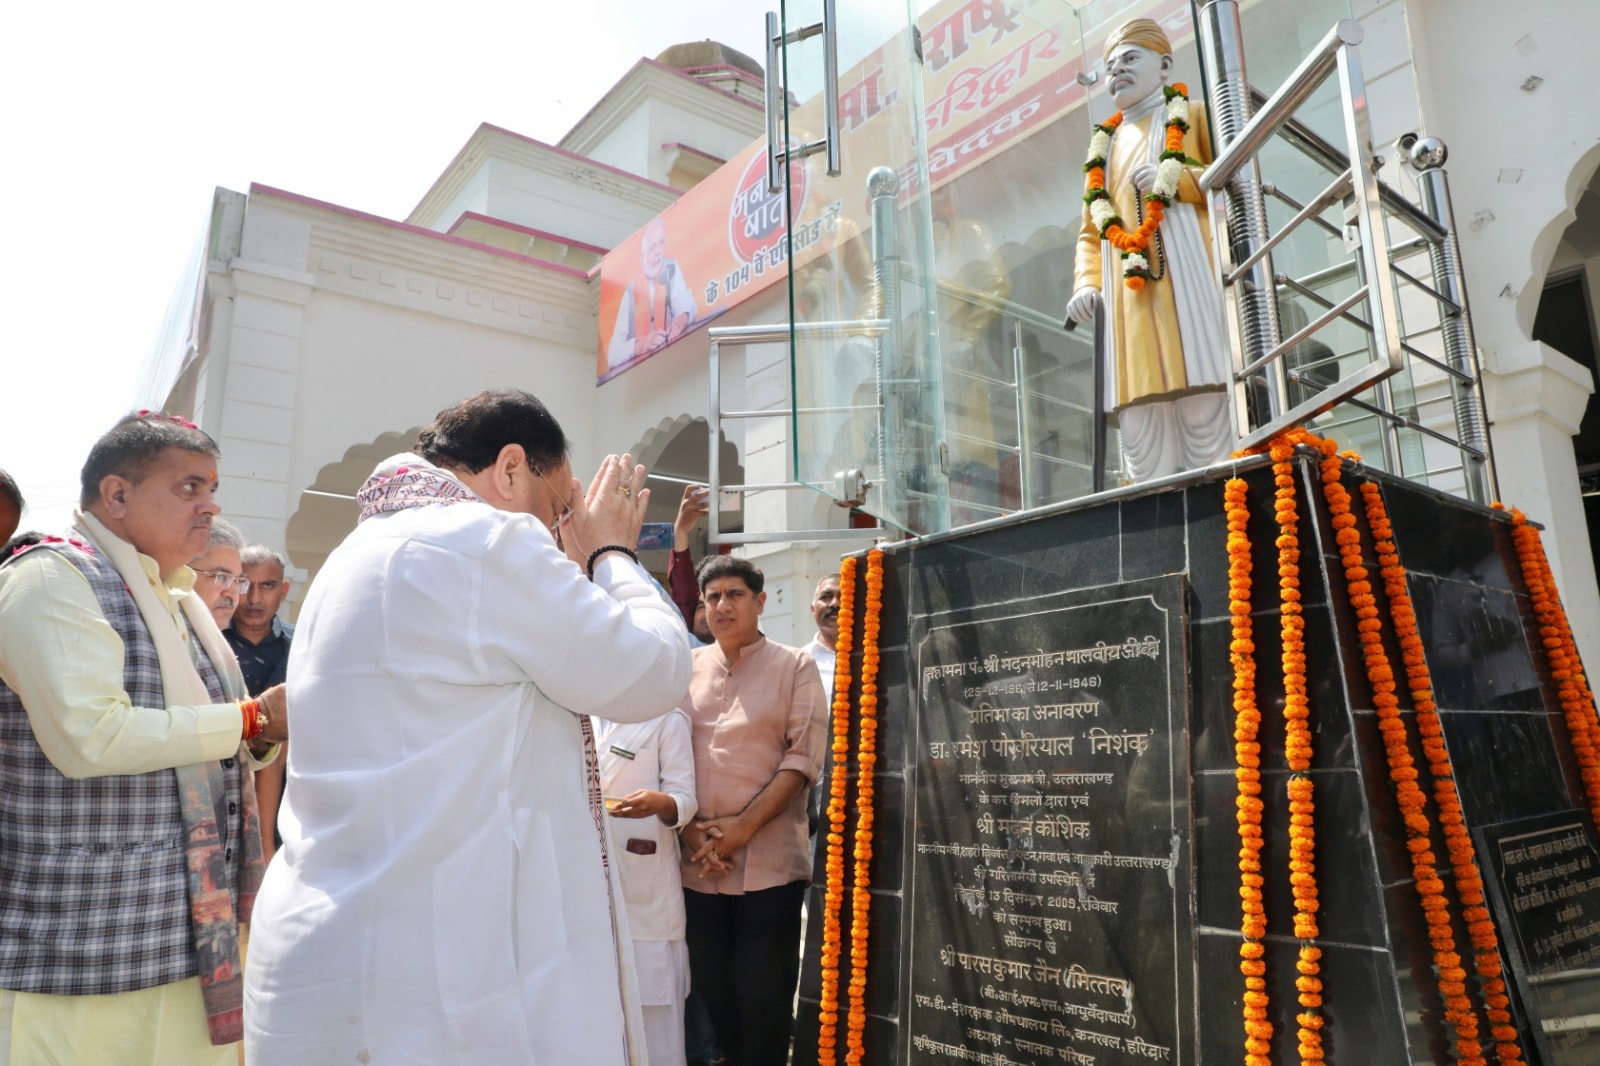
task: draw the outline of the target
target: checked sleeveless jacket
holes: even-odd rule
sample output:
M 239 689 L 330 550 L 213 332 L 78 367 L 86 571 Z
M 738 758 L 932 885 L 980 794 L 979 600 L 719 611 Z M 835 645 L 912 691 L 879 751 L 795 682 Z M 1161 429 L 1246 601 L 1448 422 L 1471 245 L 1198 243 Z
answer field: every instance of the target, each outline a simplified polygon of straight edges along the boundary
M 77 995 L 134 991 L 197 976 L 185 861 L 185 830 L 175 770 L 74 780 L 63 776 L 40 749 L 19 696 L 0 681 L 0 988 L 24 992 Z M 34 565 L 34 552 L 56 551 L 87 578 L 106 620 L 124 642 L 125 654 L 123 685 L 135 707 L 165 707 L 160 665 L 150 632 L 120 574 L 106 561 L 69 543 L 45 543 L 10 561 L 9 566 Z M 242 826 L 241 767 L 234 758 L 222 761 L 225 790 L 217 812 L 229 857 L 237 853 Z M 199 673 L 214 703 L 228 700 L 216 670 L 191 630 Z M 237 866 L 228 863 L 230 882 Z

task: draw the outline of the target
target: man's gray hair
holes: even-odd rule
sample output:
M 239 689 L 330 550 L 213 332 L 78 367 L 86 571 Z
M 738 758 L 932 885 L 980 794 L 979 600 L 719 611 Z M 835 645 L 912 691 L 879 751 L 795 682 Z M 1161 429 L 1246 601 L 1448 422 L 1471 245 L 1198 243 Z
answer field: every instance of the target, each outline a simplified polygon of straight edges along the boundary
M 241 564 L 246 567 L 274 563 L 287 575 L 288 569 L 288 563 L 285 557 L 274 549 L 262 544 L 253 544 L 241 550 Z
M 232 524 L 219 517 L 213 519 L 210 540 L 210 548 L 229 548 L 242 551 L 245 546 L 245 540 L 239 529 Z

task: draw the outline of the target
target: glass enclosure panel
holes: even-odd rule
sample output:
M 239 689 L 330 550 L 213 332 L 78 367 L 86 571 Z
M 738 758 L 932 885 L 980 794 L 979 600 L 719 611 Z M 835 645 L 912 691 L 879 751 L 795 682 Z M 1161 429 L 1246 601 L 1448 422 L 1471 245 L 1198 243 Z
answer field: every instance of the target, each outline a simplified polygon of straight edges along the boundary
M 1087 74 L 1078 12 L 1068 3 L 1037 2 L 1011 5 L 987 26 L 974 26 L 971 14 L 983 4 L 932 5 L 921 17 L 927 63 L 924 76 L 929 144 L 936 328 L 944 367 L 946 448 L 952 525 L 960 525 L 1083 495 L 1092 490 L 1091 456 L 1094 431 L 1092 329 L 1069 331 L 1062 326 L 1081 214 L 1081 161 L 1089 127 Z
M 1038 0 L 1003 4 L 977 0 L 863 0 L 838 4 L 838 103 L 841 174 L 830 176 L 821 151 L 787 166 L 791 320 L 798 325 L 793 339 L 794 463 L 797 479 L 837 498 L 846 497 L 856 472 L 870 484 L 861 510 L 911 533 L 926 533 L 1081 496 L 1092 491 L 1096 425 L 1104 425 L 1107 487 L 1119 484 L 1116 414 L 1096 411 L 1091 330 L 1063 327 L 1063 308 L 1078 285 L 1074 260 L 1084 227 L 1082 162 L 1092 126 L 1115 110 L 1102 74 L 1104 42 L 1128 18 L 1151 17 L 1163 25 L 1174 47 L 1173 81 L 1185 81 L 1198 106 L 1205 96 L 1190 0 Z M 1408 347 L 1407 369 L 1313 422 L 1382 467 L 1420 480 L 1460 465 L 1456 449 L 1427 435 L 1434 422 L 1448 422 L 1454 401 L 1449 374 L 1439 368 L 1438 301 L 1392 277 L 1377 283 L 1396 285 Z M 1291 335 L 1365 284 L 1340 201 L 1335 201 L 1274 249 L 1281 336 Z M 1349 0 L 1310 0 L 1292 5 L 1261 0 L 1240 5 L 1248 77 L 1261 93 L 1271 93 L 1350 8 Z M 1290 403 L 1365 366 L 1377 351 L 1361 304 L 1300 342 L 1282 363 Z M 1295 136 L 1279 135 L 1259 153 L 1270 230 L 1277 231 L 1333 181 L 1342 165 Z M 780 60 L 786 87 L 781 135 L 794 152 L 826 135 L 824 39 L 820 35 L 786 45 Z M 1343 150 L 1344 126 L 1337 84 L 1329 80 L 1296 113 L 1303 131 Z M 1390 219 L 1396 264 L 1427 281 L 1427 250 Z M 822 20 L 822 0 L 786 0 L 781 27 L 789 33 Z M 1264 420 L 1270 387 L 1265 376 L 1247 391 L 1247 417 Z
M 829 176 L 826 151 L 791 160 L 786 170 L 789 209 L 799 221 L 789 226 L 795 472 L 797 479 L 837 498 L 852 495 L 841 483 L 857 471 L 870 484 L 862 510 L 893 526 L 916 534 L 948 527 L 947 493 L 937 443 L 943 437 L 940 368 L 930 320 L 928 209 L 916 192 L 926 184 L 920 76 L 910 8 L 906 0 L 851 0 L 837 5 L 838 126 L 840 174 Z M 786 44 L 780 61 L 786 89 L 780 138 L 795 153 L 827 136 L 826 36 L 819 34 Z M 785 0 L 781 17 L 785 36 L 823 21 L 822 0 Z
M 837 225 L 821 227 L 824 251 L 807 246 L 810 235 L 796 228 L 792 278 L 795 323 L 879 320 L 879 336 L 829 337 L 798 330 L 795 340 L 796 470 L 801 481 L 835 492 L 837 471 L 860 468 L 875 483 L 863 509 L 911 532 L 930 532 L 1089 492 L 1093 414 L 1091 335 L 1061 327 L 1081 209 L 1081 157 L 1087 136 L 1085 69 L 1077 11 L 1058 0 L 1004 5 L 977 0 L 917 4 L 923 59 L 918 63 L 904 5 L 841 4 L 840 49 L 843 174 L 828 179 L 820 154 L 790 170 L 791 180 L 836 213 Z M 811 138 L 820 97 L 815 37 L 787 48 L 790 142 Z M 790 30 L 819 15 L 820 4 L 789 2 L 783 14 Z

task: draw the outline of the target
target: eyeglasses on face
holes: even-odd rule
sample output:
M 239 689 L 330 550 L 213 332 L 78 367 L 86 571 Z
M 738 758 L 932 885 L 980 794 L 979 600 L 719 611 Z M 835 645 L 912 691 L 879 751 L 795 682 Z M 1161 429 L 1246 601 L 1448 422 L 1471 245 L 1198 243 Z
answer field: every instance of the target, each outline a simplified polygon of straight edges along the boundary
M 542 471 L 537 474 L 545 483 L 562 507 L 551 526 L 552 533 L 556 535 L 559 543 L 559 531 L 571 517 L 571 509 L 570 502 L 562 497 L 560 493 L 548 479 Z
M 215 586 L 225 588 L 231 585 L 235 587 L 241 594 L 247 592 L 251 586 L 251 580 L 242 574 L 236 575 L 224 569 L 197 571 L 197 575 L 208 578 Z

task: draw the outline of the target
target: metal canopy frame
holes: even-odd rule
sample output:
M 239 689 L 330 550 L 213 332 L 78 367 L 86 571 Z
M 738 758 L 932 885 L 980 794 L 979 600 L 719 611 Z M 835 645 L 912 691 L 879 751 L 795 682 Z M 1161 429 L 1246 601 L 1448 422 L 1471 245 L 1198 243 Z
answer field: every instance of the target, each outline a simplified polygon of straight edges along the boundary
M 1363 282 L 1352 294 L 1264 353 L 1245 353 L 1237 315 L 1227 316 L 1234 361 L 1235 402 L 1240 427 L 1248 427 L 1248 378 L 1269 366 L 1274 378 L 1282 378 L 1282 358 L 1288 351 L 1359 303 L 1365 304 L 1378 358 L 1240 436 L 1243 449 L 1258 445 L 1396 374 L 1405 367 L 1395 294 L 1387 283 L 1391 273 L 1363 79 L 1356 47 L 1364 37 L 1361 25 L 1353 20 L 1340 20 L 1200 176 L 1200 186 L 1209 196 L 1217 268 L 1225 290 L 1238 297 L 1238 286 L 1250 269 L 1296 228 L 1336 201 L 1349 202 L 1359 245 L 1358 268 Z M 1347 165 L 1314 201 L 1237 263 L 1228 227 L 1226 195 L 1230 184 L 1327 78 L 1337 76 L 1343 104 Z
M 885 538 L 892 532 L 886 527 L 757 532 L 723 533 L 720 529 L 721 492 L 795 491 L 821 492 L 815 486 L 796 480 L 778 482 L 725 485 L 721 482 L 719 443 L 723 420 L 787 419 L 792 433 L 797 431 L 798 414 L 846 412 L 854 407 L 797 408 L 792 402 L 789 407 L 767 410 L 742 410 L 726 411 L 722 410 L 721 347 L 773 343 L 788 344 L 793 337 L 812 339 L 853 336 L 882 337 L 889 329 L 887 319 L 831 323 L 786 323 L 708 328 L 710 390 L 708 480 L 712 503 L 707 517 L 708 546 L 809 541 L 862 540 Z M 791 464 L 794 451 L 792 444 L 788 450 Z

